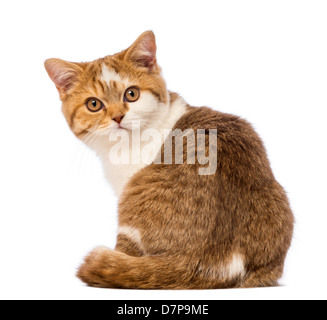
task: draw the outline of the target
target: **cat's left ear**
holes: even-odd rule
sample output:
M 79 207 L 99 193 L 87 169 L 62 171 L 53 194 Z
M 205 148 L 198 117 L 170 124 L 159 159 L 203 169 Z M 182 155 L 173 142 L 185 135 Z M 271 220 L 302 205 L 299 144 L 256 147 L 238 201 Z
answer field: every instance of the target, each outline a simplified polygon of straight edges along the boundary
M 147 31 L 142 34 L 126 52 L 125 59 L 133 63 L 138 66 L 147 68 L 150 71 L 156 72 L 159 70 L 156 59 L 156 51 L 157 51 L 155 35 L 152 31 Z
M 47 59 L 44 64 L 49 76 L 56 86 L 62 99 L 65 96 L 78 80 L 80 75 L 83 71 L 79 65 L 59 59 Z

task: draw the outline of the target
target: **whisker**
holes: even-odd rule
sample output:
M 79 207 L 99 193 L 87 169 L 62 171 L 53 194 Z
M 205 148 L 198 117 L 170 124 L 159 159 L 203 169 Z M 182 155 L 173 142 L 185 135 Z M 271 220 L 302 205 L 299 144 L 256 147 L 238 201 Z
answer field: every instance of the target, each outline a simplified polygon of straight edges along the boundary
M 96 139 L 98 136 L 96 133 L 97 130 L 99 126 L 100 121 L 96 123 L 94 127 L 89 130 L 89 132 L 83 140 L 84 144 L 92 145 L 92 144 Z M 78 174 L 79 178 L 81 175 L 81 170 L 83 161 L 84 163 L 85 156 L 87 152 L 90 152 L 89 149 L 84 146 L 81 156 L 79 157 L 78 170 Z

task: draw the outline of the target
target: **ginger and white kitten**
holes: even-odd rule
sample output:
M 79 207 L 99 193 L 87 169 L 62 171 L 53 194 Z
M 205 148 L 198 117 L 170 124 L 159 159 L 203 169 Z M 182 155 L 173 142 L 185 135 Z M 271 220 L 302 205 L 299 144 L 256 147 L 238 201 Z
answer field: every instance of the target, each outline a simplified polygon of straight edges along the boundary
M 78 272 L 78 277 L 90 286 L 118 288 L 171 289 L 220 288 L 270 286 L 276 285 L 283 273 L 284 262 L 292 240 L 294 219 L 285 193 L 274 177 L 262 142 L 249 123 L 235 116 L 214 111 L 208 108 L 191 108 L 178 94 L 168 91 L 156 59 L 156 45 L 154 33 L 148 31 L 141 35 L 131 47 L 117 54 L 87 63 L 73 63 L 51 58 L 45 62 L 46 70 L 59 91 L 65 117 L 74 134 L 96 152 L 102 160 L 106 177 L 119 197 L 119 233 L 115 250 L 99 247 L 91 252 Z M 172 154 L 172 163 L 159 160 L 165 159 L 165 146 L 172 130 L 176 131 L 174 150 L 178 148 L 177 136 L 190 129 L 196 142 L 190 144 L 181 137 L 183 163 L 176 162 L 176 155 Z M 198 173 L 204 165 L 199 156 L 202 151 L 214 162 L 214 171 L 204 175 Z M 141 155 L 136 151 L 146 149 L 150 140 L 134 138 L 150 131 L 155 133 L 150 152 Z M 196 161 L 188 162 L 186 150 L 190 145 L 194 147 L 191 153 Z M 115 161 L 113 154 L 118 150 L 125 161 L 121 163 Z M 202 147 L 199 132 L 205 133 L 209 138 Z M 215 137 L 215 143 L 211 142 L 212 131 Z

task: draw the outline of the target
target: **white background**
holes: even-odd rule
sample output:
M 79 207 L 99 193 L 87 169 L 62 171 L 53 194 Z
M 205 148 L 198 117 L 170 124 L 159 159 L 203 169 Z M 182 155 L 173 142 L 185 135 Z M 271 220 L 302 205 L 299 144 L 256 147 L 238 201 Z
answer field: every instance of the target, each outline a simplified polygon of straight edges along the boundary
M 206 1 L 107 1 L 0 1 L 0 28 L 1 32 L 0 67 L 0 136 L 1 146 L 0 171 L 0 298 L 5 299 L 303 299 L 326 298 L 327 242 L 326 168 L 327 62 L 327 1 L 308 0 Z M 276 177 L 288 192 L 297 221 L 293 245 L 288 257 L 282 287 L 262 289 L 197 291 L 138 291 L 94 289 L 84 286 L 74 275 L 84 255 L 96 245 L 113 246 L 115 242 L 117 200 L 104 180 L 98 160 L 70 132 L 61 113 L 58 93 L 43 68 L 43 60 L 53 57 L 74 61 L 88 61 L 117 52 L 127 47 L 144 31 L 150 29 L 157 33 L 158 59 L 170 89 L 177 91 L 192 105 L 206 105 L 222 111 L 240 115 L 251 121 L 265 142 Z

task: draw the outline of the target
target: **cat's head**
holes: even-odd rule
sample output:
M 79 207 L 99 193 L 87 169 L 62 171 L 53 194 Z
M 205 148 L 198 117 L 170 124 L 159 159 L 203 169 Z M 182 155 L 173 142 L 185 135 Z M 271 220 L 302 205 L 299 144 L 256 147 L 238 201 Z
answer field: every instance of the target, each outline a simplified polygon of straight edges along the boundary
M 131 130 L 133 122 L 138 121 L 141 127 L 148 128 L 156 115 L 168 101 L 168 92 L 159 67 L 156 60 L 156 45 L 154 33 L 149 30 L 140 36 L 131 47 L 117 54 L 87 63 L 74 63 L 56 59 L 45 60 L 45 68 L 58 89 L 63 108 L 63 112 L 70 127 L 76 136 L 83 139 L 91 134 L 100 135 L 107 135 L 112 130 L 122 129 Z

